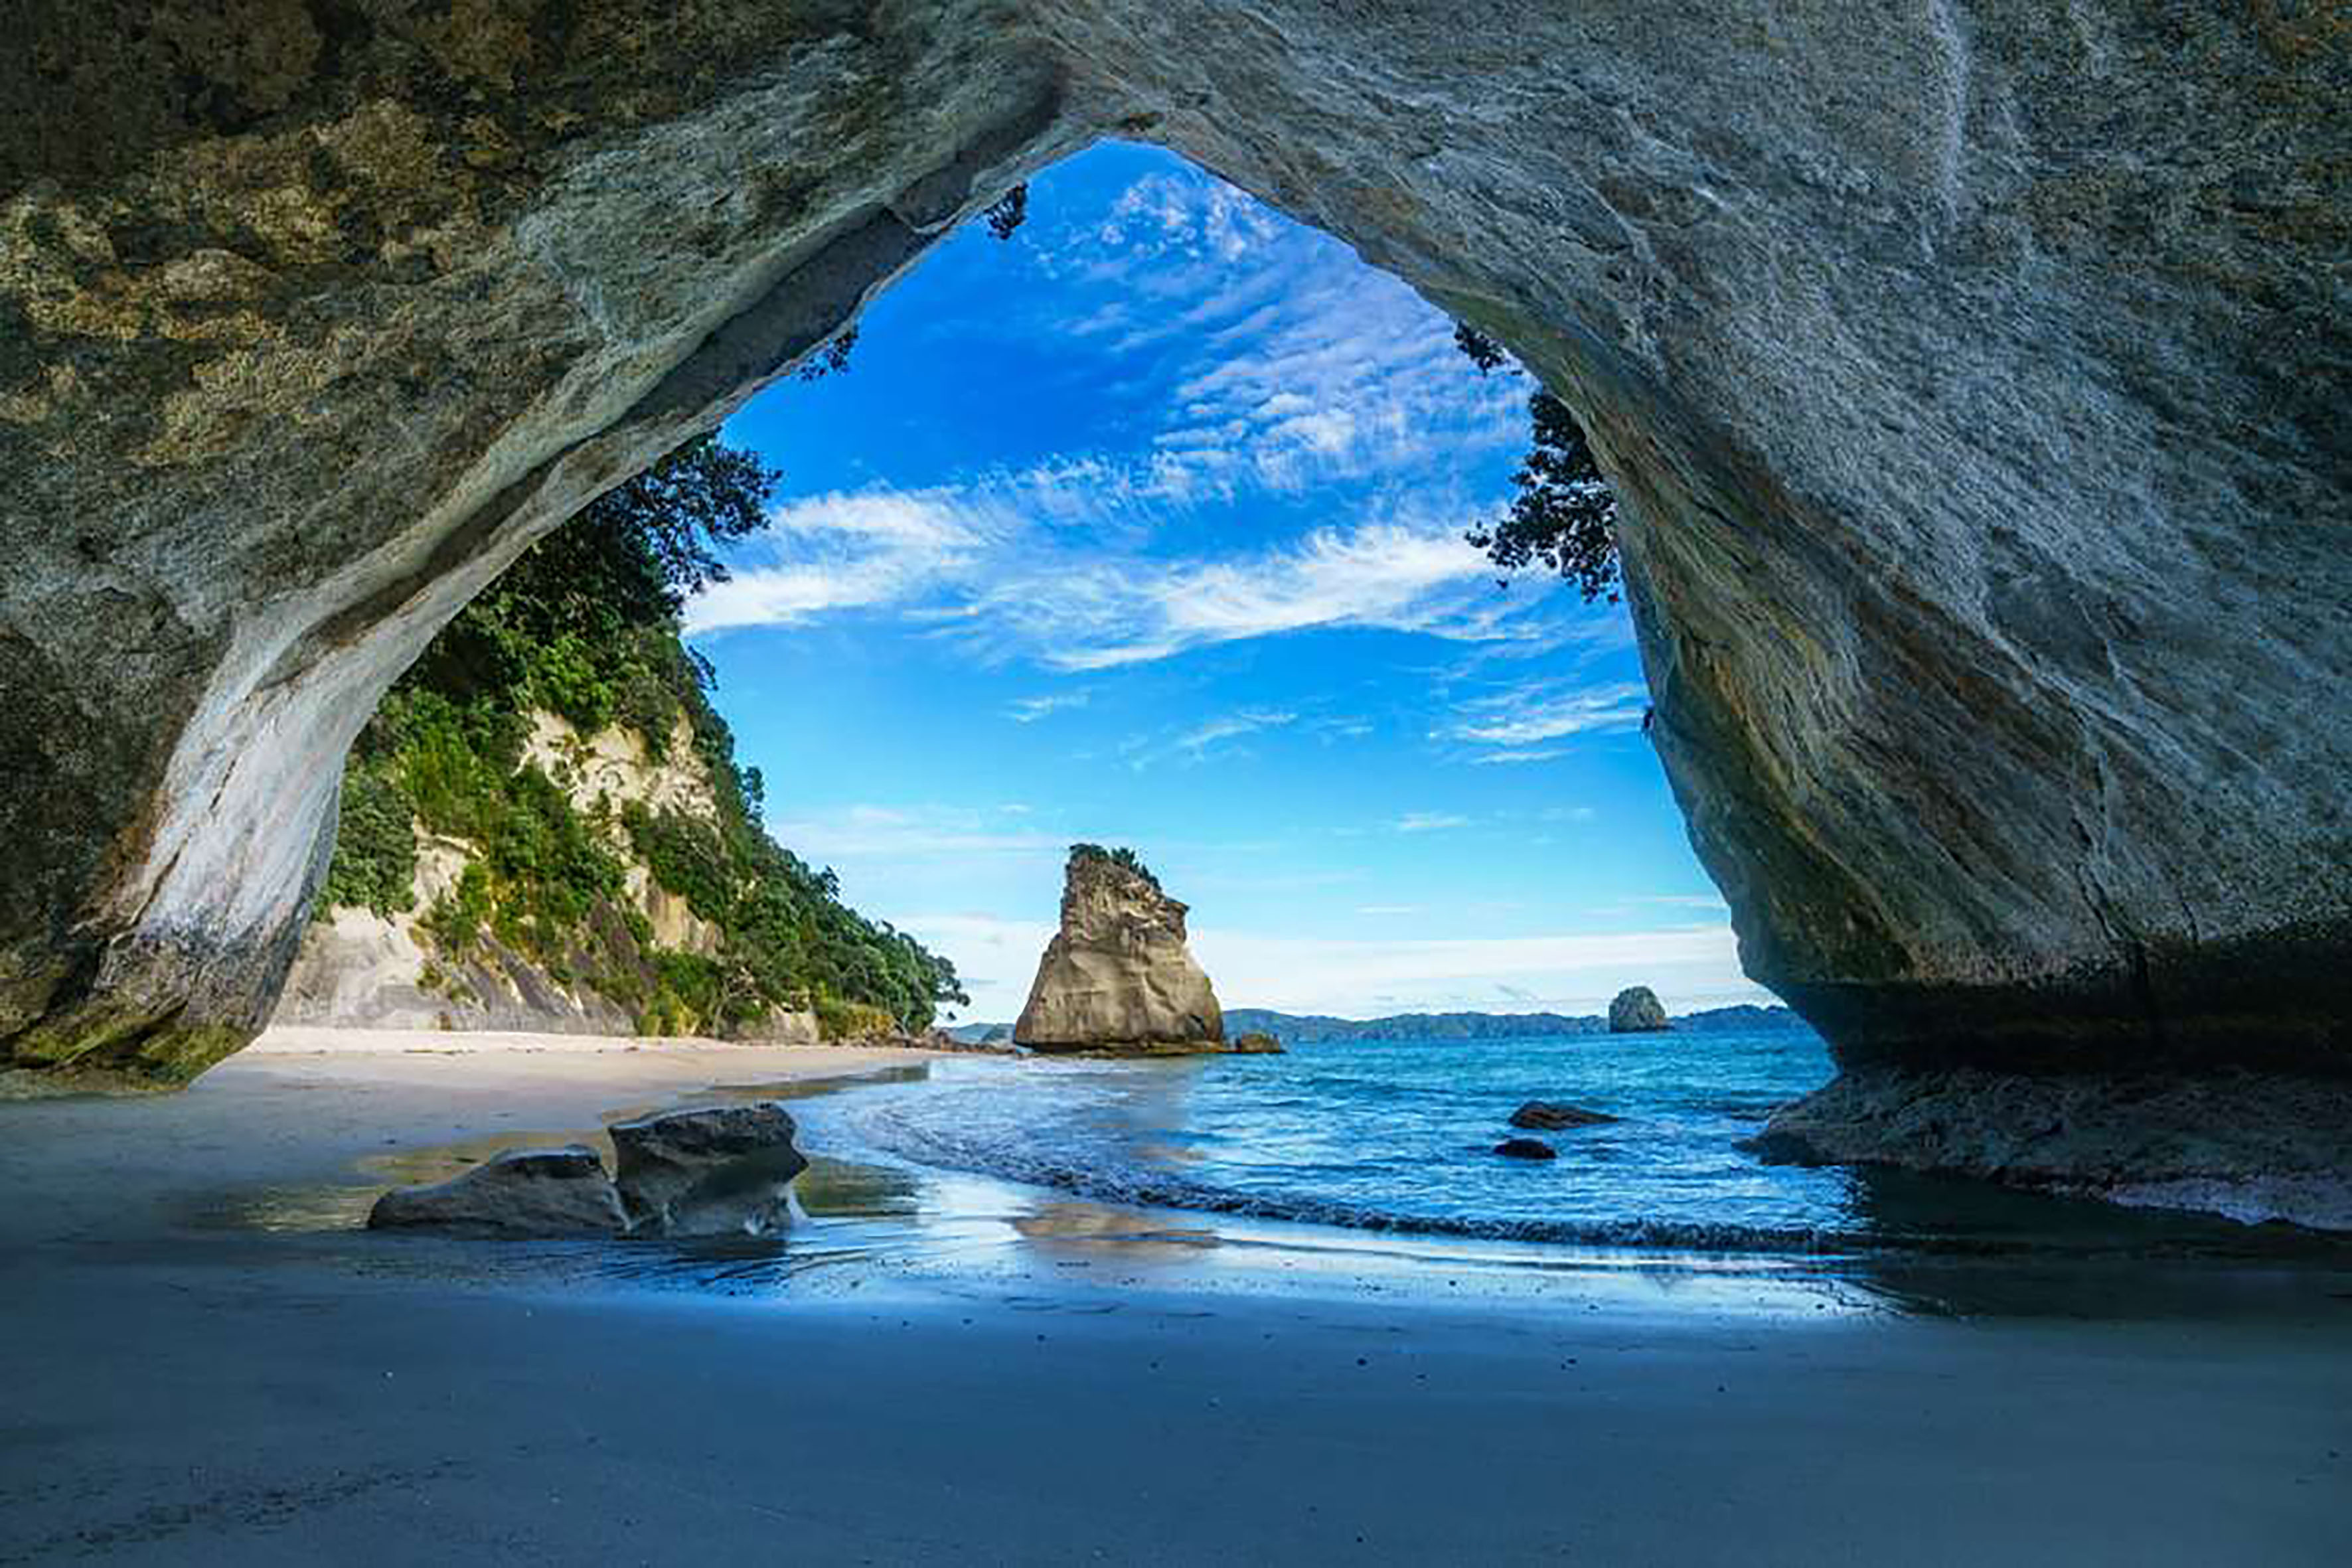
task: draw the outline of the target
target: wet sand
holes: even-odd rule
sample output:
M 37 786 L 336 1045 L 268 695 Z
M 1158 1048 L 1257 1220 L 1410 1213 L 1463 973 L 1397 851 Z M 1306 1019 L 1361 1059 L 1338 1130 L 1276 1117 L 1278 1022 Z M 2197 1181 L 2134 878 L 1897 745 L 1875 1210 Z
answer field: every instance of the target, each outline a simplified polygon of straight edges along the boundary
M 1311 1254 L 1224 1246 L 1187 1221 L 1049 1200 L 985 1226 L 926 1219 L 825 1218 L 826 1197 L 856 1173 L 812 1171 L 814 1220 L 789 1257 L 534 1246 L 371 1236 L 304 1216 L 319 1193 L 366 1194 L 372 1170 L 446 1144 L 566 1132 L 722 1084 L 780 1086 L 919 1064 L 910 1051 L 510 1043 L 446 1056 L 447 1036 L 422 1048 L 274 1040 L 173 1098 L 0 1107 L 0 1563 L 656 1563 L 792 1558 L 820 1563 L 1590 1562 L 1599 1563 L 2334 1563 L 2352 1531 L 2352 1285 L 2324 1272 L 2269 1277 L 2244 1292 L 2107 1271 L 2093 1293 L 2012 1280 L 2018 1310 L 1938 1317 L 1895 1311 L 1867 1281 L 1675 1268 L 1295 1266 Z

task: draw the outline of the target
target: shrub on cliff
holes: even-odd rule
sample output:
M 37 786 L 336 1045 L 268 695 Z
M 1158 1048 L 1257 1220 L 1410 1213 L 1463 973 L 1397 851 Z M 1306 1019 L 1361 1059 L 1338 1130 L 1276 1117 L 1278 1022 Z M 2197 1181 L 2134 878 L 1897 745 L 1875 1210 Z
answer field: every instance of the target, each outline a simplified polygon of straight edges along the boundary
M 1160 890 L 1160 884 L 1155 876 L 1131 847 L 1121 846 L 1109 848 L 1091 843 L 1080 843 L 1071 846 L 1070 858 L 1074 863 L 1090 859 L 1105 862 L 1120 868 L 1142 879 L 1156 890 Z
M 707 698 L 709 667 L 679 640 L 677 616 L 688 593 L 726 574 L 716 548 L 757 528 L 777 477 L 754 457 L 702 438 L 614 490 L 530 552 L 453 620 L 387 696 L 355 745 L 344 784 L 344 822 L 323 900 L 396 912 L 415 883 L 415 826 L 467 842 L 473 856 L 455 888 L 419 920 L 446 955 L 461 958 L 491 940 L 631 1008 L 645 1032 L 730 1031 L 757 1022 L 774 1007 L 880 1010 L 908 1030 L 929 1026 L 940 1002 L 966 1002 L 951 964 L 905 934 L 842 905 L 832 872 L 814 869 L 768 837 L 760 819 L 764 783 L 735 763 L 732 735 Z M 522 762 L 532 709 L 560 713 L 585 733 L 616 725 L 637 732 L 654 761 L 666 760 L 681 723 L 711 779 L 717 820 L 631 805 L 616 823 L 588 821 L 547 775 Z M 659 952 L 628 894 L 614 828 L 655 878 L 720 933 L 716 955 Z

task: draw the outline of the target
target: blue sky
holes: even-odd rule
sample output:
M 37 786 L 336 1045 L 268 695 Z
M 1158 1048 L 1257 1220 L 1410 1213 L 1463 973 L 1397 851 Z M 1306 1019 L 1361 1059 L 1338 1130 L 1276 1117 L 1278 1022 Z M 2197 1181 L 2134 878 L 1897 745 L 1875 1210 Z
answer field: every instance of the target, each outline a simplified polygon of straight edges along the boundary
M 1461 531 L 1500 510 L 1527 435 L 1523 380 L 1478 374 L 1454 349 L 1446 318 L 1351 253 L 1160 151 L 1110 144 L 1072 159 L 1032 182 L 1029 221 L 1008 244 L 970 225 L 867 310 L 847 374 L 772 388 L 726 427 L 785 472 L 769 530 L 732 552 L 733 577 L 688 606 L 689 633 L 719 670 L 719 704 L 767 782 L 771 829 L 810 860 L 835 868 L 852 903 L 914 932 L 959 963 L 982 1019 L 1013 1016 L 1055 916 L 1063 850 L 1076 839 L 1134 845 L 1192 910 L 1193 946 L 1226 1004 L 1364 1016 L 1417 1008 L 1590 1009 L 1624 984 L 1653 984 L 1673 1008 L 1763 996 L 1739 975 L 1723 905 L 1695 861 L 1640 721 L 1646 700 L 1625 615 L 1532 577 L 1501 590 Z

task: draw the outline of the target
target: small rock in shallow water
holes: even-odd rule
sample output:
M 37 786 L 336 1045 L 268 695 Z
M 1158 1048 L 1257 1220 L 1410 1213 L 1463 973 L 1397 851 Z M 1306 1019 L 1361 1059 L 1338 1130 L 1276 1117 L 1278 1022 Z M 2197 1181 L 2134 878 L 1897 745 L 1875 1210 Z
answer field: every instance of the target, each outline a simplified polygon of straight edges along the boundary
M 614 1142 L 619 1191 L 632 1226 L 642 1231 L 677 1236 L 771 1233 L 789 1224 L 788 1182 L 808 1165 L 793 1143 L 796 1124 L 779 1104 L 762 1103 L 676 1111 L 614 1124 L 609 1130 Z
M 1615 1122 L 1620 1119 L 1612 1115 L 1559 1102 L 1531 1100 L 1521 1105 L 1508 1119 L 1512 1126 L 1526 1129 L 1555 1131 Z
M 1228 1048 L 1232 1054 L 1285 1054 L 1285 1048 L 1278 1039 L 1269 1034 L 1253 1031 L 1242 1034 L 1230 1041 Z
M 628 1225 L 617 1194 L 594 1151 L 580 1144 L 555 1149 L 509 1151 L 447 1183 L 395 1189 L 380 1197 L 368 1215 L 370 1228 L 428 1228 L 517 1236 L 554 1236 L 621 1233 Z
M 1552 1146 L 1539 1140 L 1528 1138 L 1509 1138 L 1495 1145 L 1492 1152 L 1507 1157 L 1527 1160 L 1546 1161 L 1557 1159 L 1557 1152 Z

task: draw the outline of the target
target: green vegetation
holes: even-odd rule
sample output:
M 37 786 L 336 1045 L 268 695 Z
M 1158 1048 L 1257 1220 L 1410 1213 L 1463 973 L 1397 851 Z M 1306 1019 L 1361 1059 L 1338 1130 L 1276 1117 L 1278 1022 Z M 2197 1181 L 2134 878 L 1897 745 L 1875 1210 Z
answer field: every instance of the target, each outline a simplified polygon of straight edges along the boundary
M 986 209 L 983 216 L 991 234 L 999 241 L 1008 241 L 1026 219 L 1028 201 L 1028 187 L 1024 182 L 1013 187 Z
M 1531 447 L 1513 478 L 1517 491 L 1504 520 L 1468 531 L 1466 540 L 1507 574 L 1538 563 L 1575 583 L 1587 603 L 1605 595 L 1611 604 L 1619 601 L 1622 569 L 1616 541 L 1618 501 L 1599 468 L 1588 438 L 1567 404 L 1540 388 L 1530 396 Z M 1456 323 L 1455 344 L 1483 374 L 1507 363 L 1508 356 L 1500 345 L 1471 327 Z
M 940 1002 L 966 1002 L 950 964 L 908 936 L 842 905 L 832 872 L 814 869 L 768 837 L 760 822 L 765 788 L 756 770 L 737 767 L 731 733 L 708 700 L 709 667 L 679 641 L 677 615 L 688 593 L 724 575 L 715 546 L 756 529 L 776 477 L 751 457 L 706 438 L 688 445 L 533 548 L 446 628 L 379 707 L 355 745 L 343 788 L 343 823 L 321 904 L 362 906 L 385 916 L 409 909 L 420 850 L 415 831 L 463 840 L 470 854 L 456 885 L 418 917 L 440 960 L 433 968 L 454 995 L 467 986 L 452 966 L 508 952 L 540 965 L 562 984 L 586 985 L 631 1011 L 643 1033 L 736 1034 L 781 1007 L 814 1009 L 829 1034 L 929 1026 Z M 578 808 L 561 784 L 525 757 L 534 709 L 561 714 L 584 736 L 612 727 L 635 732 L 656 763 L 688 743 L 711 779 L 716 818 L 600 799 Z M 719 934 L 710 955 L 662 950 L 628 892 L 623 847 Z
M 1109 848 L 1091 843 L 1078 843 L 1070 847 L 1070 861 L 1075 864 L 1089 860 L 1105 862 L 1118 867 L 1139 878 L 1156 890 L 1162 890 L 1159 880 L 1132 848 L 1123 846 Z

